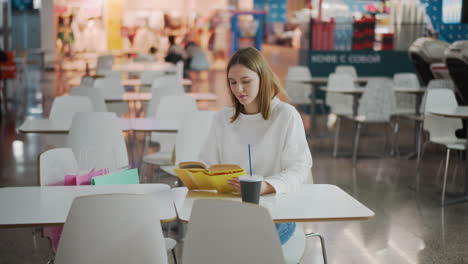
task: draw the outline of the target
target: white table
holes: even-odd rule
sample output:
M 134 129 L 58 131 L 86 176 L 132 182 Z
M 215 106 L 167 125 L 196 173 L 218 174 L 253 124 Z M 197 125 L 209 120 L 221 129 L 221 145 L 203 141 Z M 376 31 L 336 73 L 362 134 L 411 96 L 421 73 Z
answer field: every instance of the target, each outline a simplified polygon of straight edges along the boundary
M 260 205 L 266 207 L 269 211 L 274 222 L 278 223 L 285 222 L 311 222 L 334 221 L 345 221 L 366 220 L 374 216 L 374 212 L 335 185 L 321 184 L 304 184 L 301 190 L 290 194 L 282 195 L 271 194 L 260 197 Z M 218 194 L 213 191 L 190 191 L 183 201 L 176 201 L 175 203 L 179 218 L 183 222 L 189 222 L 194 200 L 201 199 L 219 199 L 226 200 L 241 201 L 239 195 L 229 194 Z
M 150 101 L 152 98 L 152 93 L 150 92 L 126 92 L 122 95 L 104 95 L 104 100 L 107 102 L 119 102 L 140 101 Z M 212 93 L 185 93 L 185 94 L 193 97 L 198 101 L 213 101 L 217 100 L 218 96 Z
M 151 71 L 164 72 L 173 73 L 177 70 L 175 65 L 170 63 L 164 62 L 154 62 L 150 63 L 138 62 L 128 62 L 130 63 L 126 63 L 115 65 L 113 66 L 113 70 L 116 71 L 129 72 L 133 72 L 138 73 L 136 72 Z
M 444 108 L 436 109 L 430 112 L 431 114 L 446 117 L 454 118 L 458 118 L 466 120 L 468 120 L 468 106 L 462 106 L 464 107 L 448 108 Z M 463 197 L 448 201 L 444 205 L 455 204 L 464 202 L 468 202 L 468 158 L 465 158 L 465 184 L 464 193 Z M 465 150 L 466 157 L 468 157 L 468 148 L 466 147 Z M 468 131 L 467 133 L 467 137 L 465 145 L 468 146 Z
M 131 86 L 136 87 L 141 86 L 141 80 L 139 79 L 122 79 L 121 81 L 121 85 L 124 86 Z M 81 81 L 81 77 L 76 77 L 74 78 L 73 78 L 68 81 L 68 85 L 69 87 L 73 87 L 80 86 Z
M 48 133 L 46 134 L 54 133 L 58 133 L 65 134 L 69 132 L 71 125 L 71 120 L 61 120 L 39 119 L 28 119 L 17 129 L 22 133 Z M 129 119 L 123 118 L 119 118 L 119 122 L 121 125 L 123 131 L 127 131 L 131 130 L 130 122 Z
M 80 186 L 56 186 L 12 187 L 0 188 L 0 227 L 16 227 L 41 226 L 64 224 L 72 203 L 75 198 L 80 196 L 121 193 L 132 194 L 149 194 L 155 197 L 160 213 L 160 219 L 164 222 L 171 221 L 177 218 L 173 200 L 173 193 L 168 185 L 164 184 L 135 184 L 131 185 L 112 185 L 94 186 L 90 185 Z M 184 193 L 179 193 L 180 197 Z
M 171 120 L 158 120 L 150 118 L 134 118 L 130 119 L 124 118 L 119 118 L 119 121 L 122 127 L 122 131 L 129 132 L 127 131 L 146 132 L 177 132 L 179 127 L 179 123 L 175 121 Z M 54 133 L 58 133 L 65 134 L 69 132 L 71 125 L 71 120 L 59 121 L 55 120 L 43 119 L 28 119 L 17 129 L 22 133 L 43 133 L 47 134 Z

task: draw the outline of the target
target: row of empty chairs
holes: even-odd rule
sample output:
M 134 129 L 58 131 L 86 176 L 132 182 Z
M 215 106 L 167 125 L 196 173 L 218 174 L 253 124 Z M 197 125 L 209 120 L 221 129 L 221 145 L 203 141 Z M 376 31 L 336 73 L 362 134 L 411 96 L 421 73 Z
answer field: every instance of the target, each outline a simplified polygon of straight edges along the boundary
M 111 263 L 115 264 L 132 263 L 143 263 L 164 264 L 168 263 L 164 238 L 154 197 L 147 195 L 119 194 L 88 196 L 79 197 L 74 200 L 63 228 L 63 232 L 54 263 L 59 264 L 64 263 L 71 264 Z M 281 245 L 271 217 L 267 209 L 258 206 L 236 202 L 204 199 L 195 201 L 193 208 L 182 255 L 184 263 L 198 264 L 211 263 L 245 263 L 274 264 L 297 263 L 297 260 L 293 260 L 282 252 L 287 252 Z

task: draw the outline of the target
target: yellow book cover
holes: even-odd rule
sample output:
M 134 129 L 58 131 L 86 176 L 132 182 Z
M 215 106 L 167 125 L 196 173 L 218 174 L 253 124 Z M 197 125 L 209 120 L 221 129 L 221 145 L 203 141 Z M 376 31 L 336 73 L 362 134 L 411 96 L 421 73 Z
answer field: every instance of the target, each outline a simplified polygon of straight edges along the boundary
M 246 175 L 246 171 L 238 166 L 237 165 L 223 164 L 214 165 L 208 168 L 204 164 L 197 162 L 184 162 L 179 164 L 180 169 L 174 169 L 174 171 L 188 189 L 193 190 L 199 189 L 202 190 L 216 190 L 222 193 L 231 193 L 237 191 L 228 184 L 228 180 L 239 176 Z

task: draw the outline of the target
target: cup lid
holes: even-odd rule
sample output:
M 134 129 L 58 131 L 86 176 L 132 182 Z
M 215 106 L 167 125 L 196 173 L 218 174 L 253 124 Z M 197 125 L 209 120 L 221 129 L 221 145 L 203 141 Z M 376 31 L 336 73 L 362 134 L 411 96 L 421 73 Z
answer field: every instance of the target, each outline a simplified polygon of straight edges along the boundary
M 242 181 L 250 181 L 252 182 L 263 181 L 263 176 L 257 175 L 251 175 L 253 176 L 247 175 L 243 175 L 239 177 L 239 180 Z

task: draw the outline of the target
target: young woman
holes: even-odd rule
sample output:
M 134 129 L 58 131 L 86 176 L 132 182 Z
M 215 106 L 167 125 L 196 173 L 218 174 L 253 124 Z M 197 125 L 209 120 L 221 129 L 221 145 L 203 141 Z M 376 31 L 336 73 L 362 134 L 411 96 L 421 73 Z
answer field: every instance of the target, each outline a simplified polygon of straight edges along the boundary
M 260 52 L 254 48 L 246 48 L 236 52 L 231 59 L 227 67 L 227 80 L 233 104 L 233 107 L 222 110 L 216 114 L 208 139 L 200 156 L 200 161 L 208 165 L 219 164 L 235 164 L 249 169 L 248 144 L 251 144 L 252 164 L 253 174 L 264 176 L 264 181 L 261 187 L 261 194 L 276 193 L 281 194 L 295 191 L 306 181 L 311 182 L 312 157 L 306 139 L 303 122 L 297 110 L 292 106 L 279 100 L 275 97 L 282 89 L 279 81 Z M 295 223 L 276 224 L 282 245 L 287 242 L 295 230 Z M 240 187 L 239 179 L 228 182 L 239 191 Z

